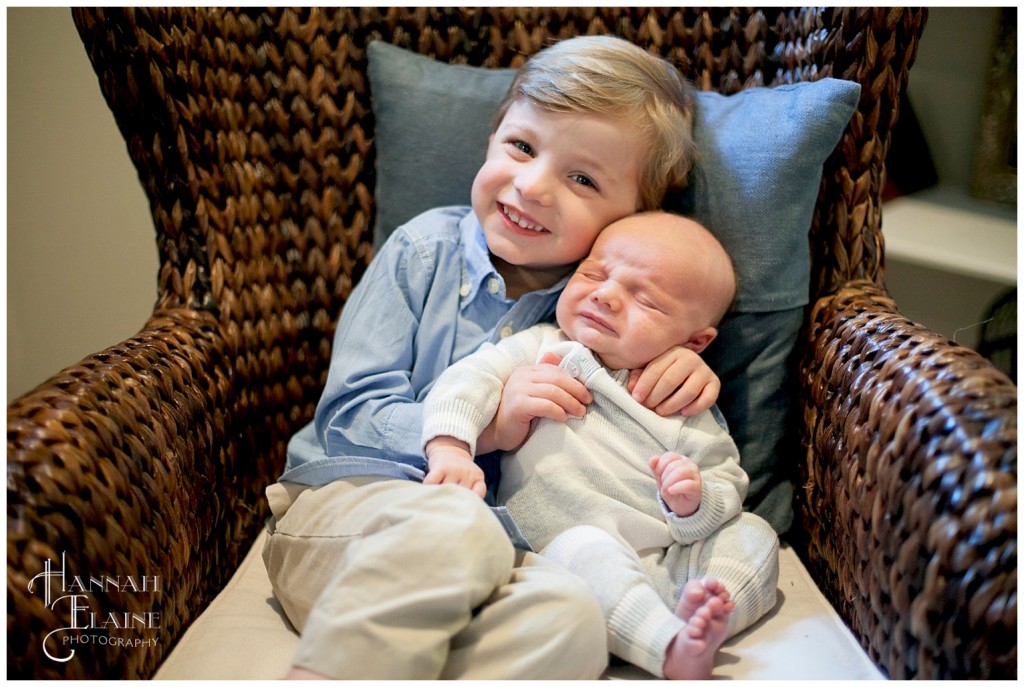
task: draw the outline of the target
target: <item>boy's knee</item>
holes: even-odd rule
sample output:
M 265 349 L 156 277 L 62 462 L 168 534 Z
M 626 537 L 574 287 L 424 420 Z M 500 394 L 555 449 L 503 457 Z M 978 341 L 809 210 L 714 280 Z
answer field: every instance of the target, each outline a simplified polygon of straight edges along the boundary
M 507 534 L 497 517 L 480 497 L 464 487 L 449 485 L 423 486 L 415 518 L 429 519 L 439 528 L 437 534 L 444 535 L 457 544 L 468 544 L 470 539 L 479 542 L 487 543 L 496 541 L 507 545 L 511 552 L 512 547 Z
M 563 635 L 566 639 L 565 654 L 580 657 L 579 672 L 578 677 L 596 679 L 606 669 L 608 658 L 606 622 L 603 611 L 597 599 L 585 585 L 581 582 L 565 589 L 566 597 L 566 613 L 561 619 Z
M 485 574 L 503 580 L 510 576 L 515 557 L 515 550 L 501 522 L 481 498 L 464 487 L 445 485 L 423 486 L 414 517 L 426 521 L 415 529 L 424 539 L 424 544 L 434 550 L 434 560 L 448 560 L 450 564 L 478 570 L 478 574 Z
M 593 640 L 600 644 L 603 651 L 606 644 L 605 621 L 603 610 L 594 594 L 582 581 L 573 579 L 571 588 L 566 588 L 565 593 L 568 600 L 566 605 L 573 610 L 576 616 L 575 622 L 567 625 L 576 632 L 581 628 L 588 628 L 590 636 L 586 640 L 587 646 L 591 645 Z
M 550 654 L 552 662 L 548 667 L 546 677 L 554 679 L 597 679 L 607 667 L 608 657 L 606 623 L 603 611 L 597 599 L 582 579 L 548 563 L 553 568 L 550 574 L 545 576 L 542 594 L 534 595 L 535 609 L 547 608 L 552 610 L 547 613 L 539 612 L 536 617 L 538 637 L 543 636 L 545 640 L 544 651 Z

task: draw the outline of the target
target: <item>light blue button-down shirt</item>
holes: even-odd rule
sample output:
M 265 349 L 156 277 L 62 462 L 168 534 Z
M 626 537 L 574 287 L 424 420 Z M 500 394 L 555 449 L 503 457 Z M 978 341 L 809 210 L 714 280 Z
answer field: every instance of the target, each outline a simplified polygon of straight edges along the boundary
M 312 422 L 299 431 L 289 442 L 286 468 L 280 480 L 310 485 L 324 484 L 343 477 L 372 475 L 421 480 L 427 469 L 421 447 L 422 404 L 434 381 L 443 370 L 481 345 L 543 321 L 553 321 L 556 301 L 569 276 L 550 289 L 528 293 L 516 301 L 507 298 L 504 281 L 491 262 L 481 226 L 469 207 L 457 206 L 430 210 L 397 229 L 379 251 L 345 305 L 335 335 L 327 383 Z

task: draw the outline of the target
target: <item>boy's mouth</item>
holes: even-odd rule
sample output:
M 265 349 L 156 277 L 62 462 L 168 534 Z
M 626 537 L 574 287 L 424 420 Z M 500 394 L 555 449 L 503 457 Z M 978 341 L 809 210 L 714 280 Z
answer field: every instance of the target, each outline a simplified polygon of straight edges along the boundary
M 506 205 L 499 203 L 499 208 L 503 215 L 513 224 L 523 229 L 536 233 L 549 233 L 546 228 L 530 221 L 525 217 Z

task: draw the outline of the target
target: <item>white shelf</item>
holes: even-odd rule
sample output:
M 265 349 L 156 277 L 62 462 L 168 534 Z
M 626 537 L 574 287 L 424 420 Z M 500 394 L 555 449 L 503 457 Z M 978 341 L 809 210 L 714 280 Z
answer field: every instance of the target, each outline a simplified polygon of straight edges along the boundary
M 882 208 L 882 227 L 887 258 L 1004 284 L 1015 285 L 1017 281 L 1017 244 L 1016 213 L 1012 210 L 984 211 L 945 189 L 934 192 L 896 198 L 886 202 Z

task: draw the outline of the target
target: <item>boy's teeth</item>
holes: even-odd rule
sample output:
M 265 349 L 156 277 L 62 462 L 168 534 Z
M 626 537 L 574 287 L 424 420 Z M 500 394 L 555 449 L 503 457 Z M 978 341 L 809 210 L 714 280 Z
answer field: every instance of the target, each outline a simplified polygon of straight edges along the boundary
M 508 217 L 522 228 L 537 231 L 542 231 L 543 227 L 531 224 L 514 212 L 507 208 L 504 209 L 507 218 Z

